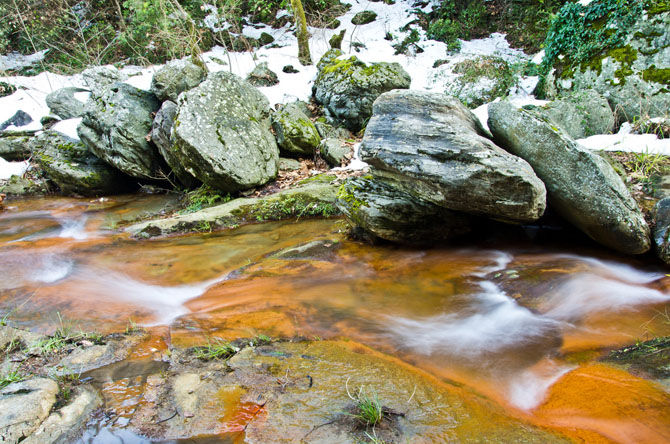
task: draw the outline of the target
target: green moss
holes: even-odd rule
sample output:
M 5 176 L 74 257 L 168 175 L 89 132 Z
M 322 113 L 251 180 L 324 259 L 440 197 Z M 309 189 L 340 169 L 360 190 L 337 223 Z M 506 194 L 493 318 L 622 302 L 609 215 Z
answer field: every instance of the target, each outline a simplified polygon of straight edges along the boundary
M 647 0 L 645 4 L 645 8 L 647 12 L 648 16 L 651 16 L 659 14 L 670 11 L 670 0 Z
M 354 193 L 360 188 L 350 183 L 342 184 L 338 191 L 337 195 L 337 199 L 342 202 L 346 203 L 346 206 L 354 219 L 355 219 L 359 209 L 364 206 L 366 207 L 370 205 L 365 201 L 356 197 Z
M 654 64 L 647 69 L 642 72 L 642 76 L 645 81 L 650 82 L 654 82 L 659 83 L 665 85 L 670 85 L 670 68 L 657 68 Z
M 302 180 L 297 184 L 299 185 L 303 185 L 311 183 L 330 183 L 337 179 L 337 176 L 323 173 L 324 174 L 319 174 L 306 179 Z
M 339 214 L 338 210 L 332 203 L 314 198 L 308 195 L 300 194 L 287 195 L 279 198 L 263 200 L 253 205 L 243 207 L 235 214 L 246 219 L 255 219 L 259 221 L 281 220 L 290 218 L 313 217 L 330 217 Z

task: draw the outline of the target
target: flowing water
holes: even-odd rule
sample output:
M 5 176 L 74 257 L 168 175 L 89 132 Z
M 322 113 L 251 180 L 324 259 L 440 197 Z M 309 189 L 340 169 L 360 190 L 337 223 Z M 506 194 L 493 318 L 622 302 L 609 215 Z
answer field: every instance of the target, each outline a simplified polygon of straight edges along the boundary
M 657 261 L 619 257 L 591 245 L 564 242 L 560 245 L 488 240 L 475 247 L 420 250 L 388 246 L 372 246 L 350 241 L 341 234 L 342 220 L 304 220 L 250 225 L 226 232 L 183 236 L 147 241 L 136 241 L 115 229 L 120 222 L 132 220 L 174 203 L 166 196 L 128 196 L 93 201 L 56 198 L 12 201 L 0 215 L 0 308 L 16 325 L 51 333 L 63 317 L 85 329 L 106 333 L 124 330 L 131 322 L 149 327 L 176 345 L 201 344 L 212 337 L 297 336 L 347 339 L 381 351 L 451 384 L 462 385 L 493 401 L 511 416 L 557 432 L 578 442 L 658 443 L 670 441 L 670 397 L 664 387 L 598 361 L 607 350 L 650 337 L 670 334 L 666 307 L 670 299 L 670 279 Z M 125 402 L 141 396 L 127 383 L 107 386 L 107 395 L 117 392 Z M 150 442 L 117 431 L 116 442 Z M 104 443 L 107 428 L 85 442 Z

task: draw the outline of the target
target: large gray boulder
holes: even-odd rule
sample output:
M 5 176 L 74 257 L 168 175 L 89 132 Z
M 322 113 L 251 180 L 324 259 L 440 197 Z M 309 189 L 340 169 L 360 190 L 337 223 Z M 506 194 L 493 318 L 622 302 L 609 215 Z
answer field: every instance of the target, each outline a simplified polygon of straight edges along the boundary
M 266 97 L 255 88 L 237 76 L 227 72 L 211 73 L 206 80 L 197 87 L 180 95 L 178 103 L 179 108 L 172 133 L 173 150 L 186 170 L 202 182 L 216 189 L 232 192 L 262 185 L 277 176 L 279 151 L 274 136 L 270 130 L 269 103 Z
M 130 178 L 93 155 L 83 143 L 55 131 L 46 131 L 32 139 L 31 144 L 34 158 L 46 173 L 59 187 L 64 195 L 98 196 L 121 193 L 131 188 L 133 183 Z
M 334 138 L 328 138 L 322 140 L 319 146 L 319 151 L 323 159 L 332 167 L 339 167 L 347 158 L 347 156 L 351 154 L 352 149 L 350 145 L 345 144 L 342 140 Z
M 549 96 L 571 95 L 574 91 L 593 89 L 607 98 L 619 121 L 634 121 L 641 117 L 658 117 L 665 116 L 670 108 L 670 19 L 670 9 L 661 2 L 645 2 L 653 6 L 639 17 L 626 33 L 624 39 L 617 47 L 605 50 L 597 54 L 576 66 L 562 66 L 571 59 L 571 54 L 557 54 L 556 70 L 548 74 L 544 92 Z M 583 9 L 599 7 L 600 0 L 595 0 Z M 593 26 L 604 26 L 597 22 Z M 588 44 L 597 42 L 583 42 Z
M 367 127 L 360 149 L 361 159 L 373 166 L 373 175 L 390 179 L 403 189 L 423 200 L 445 208 L 512 222 L 536 221 L 545 211 L 546 192 L 544 186 L 527 162 L 505 151 L 490 141 L 478 118 L 456 99 L 439 93 L 397 90 L 382 94 L 374 104 L 374 114 Z
M 0 157 L 8 161 L 18 161 L 30 158 L 31 153 L 30 152 L 29 142 L 32 137 L 26 136 L 5 136 L 0 134 Z
M 174 60 L 167 63 L 154 74 L 151 85 L 151 90 L 159 100 L 164 101 L 168 100 L 176 102 L 180 93 L 190 90 L 201 83 L 205 78 L 207 74 L 205 69 L 189 60 L 184 59 L 182 60 Z
M 152 114 L 159 110 L 160 103 L 153 93 L 144 91 L 124 83 L 116 83 L 112 87 L 103 89 L 101 96 L 94 95 L 86 105 L 82 121 L 77 130 L 80 139 L 96 156 L 130 176 L 145 179 L 156 179 L 159 175 L 161 161 L 156 149 L 147 139 L 147 135 L 150 133 L 153 121 Z
M 122 82 L 128 79 L 128 75 L 111 66 L 97 66 L 84 70 L 81 74 L 84 81 L 88 89 L 92 91 L 95 95 L 99 95 L 106 89 L 110 87 L 115 83 Z
M 15 444 L 20 442 L 37 429 L 42 422 L 47 418 L 51 409 L 56 402 L 56 396 L 59 392 L 58 384 L 51 379 L 37 378 L 21 382 L 16 382 L 8 385 L 0 390 L 0 435 L 2 442 Z
M 488 124 L 497 143 L 512 153 L 527 160 L 546 185 L 550 204 L 565 218 L 593 239 L 610 248 L 629 254 L 642 254 L 650 248 L 649 229 L 641 212 L 620 178 L 606 160 L 575 143 L 560 130 L 530 111 L 518 109 L 507 101 L 490 104 Z
M 456 77 L 450 79 L 445 84 L 445 93 L 456 97 L 470 108 L 475 108 L 485 103 L 491 102 L 497 98 L 506 96 L 515 81 L 515 75 L 509 64 L 503 58 L 492 56 L 480 56 L 446 65 L 443 69 Z
M 416 197 L 384 181 L 367 178 L 352 178 L 343 184 L 338 194 L 338 206 L 348 219 L 358 227 L 382 239 L 394 242 L 421 245 L 443 242 L 468 233 L 472 226 L 472 218 L 463 213 L 454 212 Z
M 670 197 L 666 197 L 658 201 L 655 207 L 655 223 L 653 231 L 653 238 L 654 240 L 656 253 L 660 259 L 664 261 L 666 264 L 670 264 Z
M 573 139 L 579 139 L 598 134 L 612 134 L 615 122 L 614 114 L 611 109 L 607 100 L 597 92 L 593 90 L 577 91 L 571 95 L 560 98 L 538 109 L 545 115 L 553 121 L 558 127 L 562 129 Z
M 279 110 L 272 115 L 272 127 L 275 133 L 278 144 L 281 150 L 294 155 L 305 155 L 312 156 L 321 141 L 318 131 L 314 124 L 303 111 L 300 103 L 290 103 Z
M 172 149 L 171 136 L 172 129 L 177 111 L 177 104 L 169 100 L 164 102 L 154 118 L 151 134 L 151 139 L 158 149 L 158 150 L 181 184 L 188 188 L 193 188 L 199 185 L 198 180 L 182 166 L 180 159 Z
M 313 87 L 313 94 L 316 101 L 324 106 L 331 116 L 344 122 L 347 127 L 353 131 L 358 131 L 364 127 L 372 114 L 373 103 L 382 93 L 396 89 L 406 89 L 410 87 L 411 79 L 408 73 L 397 63 L 389 63 L 385 62 L 366 64 L 354 56 L 347 59 L 341 59 L 337 58 L 341 51 L 332 50 L 327 52 L 318 64 L 319 71 Z
M 46 103 L 52 113 L 56 115 L 63 120 L 80 117 L 84 114 L 84 103 L 76 98 L 75 94 L 89 91 L 84 89 L 75 87 L 66 87 L 57 90 L 51 93 L 46 96 Z

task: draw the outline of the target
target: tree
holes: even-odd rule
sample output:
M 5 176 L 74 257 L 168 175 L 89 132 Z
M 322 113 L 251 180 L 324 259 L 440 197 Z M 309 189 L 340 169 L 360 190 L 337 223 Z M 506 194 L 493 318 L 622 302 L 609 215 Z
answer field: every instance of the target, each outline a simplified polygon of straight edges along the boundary
M 309 47 L 309 36 L 307 28 L 306 18 L 301 0 L 291 0 L 291 3 L 294 14 L 296 25 L 296 34 L 298 42 L 298 52 L 299 60 L 302 65 L 311 65 L 312 63 Z

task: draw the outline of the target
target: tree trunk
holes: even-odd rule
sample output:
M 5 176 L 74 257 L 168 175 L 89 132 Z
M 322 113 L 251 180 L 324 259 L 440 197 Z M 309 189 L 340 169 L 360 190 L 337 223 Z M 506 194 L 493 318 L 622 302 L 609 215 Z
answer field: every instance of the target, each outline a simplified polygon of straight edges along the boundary
M 299 54 L 299 60 L 302 65 L 311 65 L 312 63 L 309 47 L 309 37 L 305 15 L 301 0 L 291 0 L 291 3 L 294 14 L 296 25 L 296 34 L 298 42 Z

